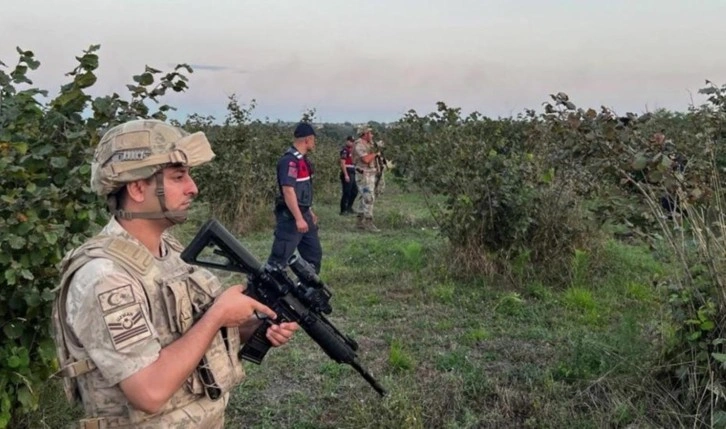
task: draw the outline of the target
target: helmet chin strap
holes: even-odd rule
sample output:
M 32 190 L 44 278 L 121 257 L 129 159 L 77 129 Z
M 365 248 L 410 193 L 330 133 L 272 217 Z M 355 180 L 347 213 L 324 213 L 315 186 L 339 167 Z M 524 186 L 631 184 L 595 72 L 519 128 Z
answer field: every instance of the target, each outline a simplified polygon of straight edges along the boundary
M 161 211 L 157 212 L 129 212 L 117 208 L 117 200 L 115 195 L 110 195 L 107 202 L 109 207 L 110 212 L 114 214 L 117 218 L 129 220 L 132 219 L 167 219 L 173 224 L 180 224 L 185 222 L 188 217 L 188 210 L 171 211 L 166 209 L 164 187 L 163 168 L 155 173 L 154 177 L 156 184 L 155 193 L 159 201 Z

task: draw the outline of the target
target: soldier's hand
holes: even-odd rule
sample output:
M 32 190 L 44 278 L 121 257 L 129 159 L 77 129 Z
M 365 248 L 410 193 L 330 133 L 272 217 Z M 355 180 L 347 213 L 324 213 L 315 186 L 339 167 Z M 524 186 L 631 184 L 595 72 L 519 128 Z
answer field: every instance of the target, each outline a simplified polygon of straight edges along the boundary
M 301 218 L 302 219 L 296 220 L 296 228 L 299 233 L 305 233 L 308 231 L 309 227 L 305 219 Z
M 255 312 L 264 314 L 273 320 L 277 317 L 275 312 L 265 305 L 243 294 L 243 288 L 240 284 L 230 287 L 217 297 L 214 303 L 208 312 L 211 316 L 216 318 L 221 327 L 236 327 L 244 324 L 252 319 L 257 319 Z
M 266 332 L 266 337 L 274 347 L 278 347 L 282 345 L 287 343 L 292 337 L 295 331 L 299 329 L 299 325 L 294 322 L 285 322 L 283 323 L 270 325 Z

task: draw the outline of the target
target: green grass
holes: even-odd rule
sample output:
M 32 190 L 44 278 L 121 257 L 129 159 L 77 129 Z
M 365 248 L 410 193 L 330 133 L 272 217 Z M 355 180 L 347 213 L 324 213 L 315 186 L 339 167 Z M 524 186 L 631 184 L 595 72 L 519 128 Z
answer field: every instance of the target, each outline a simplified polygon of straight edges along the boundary
M 571 283 L 554 289 L 535 282 L 514 290 L 494 279 L 457 280 L 456 267 L 446 266 L 447 241 L 440 236 L 420 194 L 402 192 L 391 180 L 376 206 L 376 225 L 384 231 L 377 234 L 356 231 L 354 217 L 338 216 L 337 204 L 318 204 L 324 256 L 321 276 L 333 291 L 331 322 L 358 342 L 360 361 L 390 393 L 381 399 L 354 369 L 333 362 L 301 331 L 289 345 L 270 352 L 261 366 L 247 365 L 247 380 L 234 392 L 227 413 L 227 428 L 550 428 L 650 427 L 646 404 L 636 387 L 653 352 L 646 332 L 658 320 L 660 296 L 648 284 L 665 270 L 651 257 L 647 249 L 611 242 L 598 254 L 578 253 L 573 263 L 575 275 Z M 267 257 L 272 238 L 271 230 L 247 234 L 239 240 L 262 261 Z M 179 233 L 187 242 L 205 217 L 201 211 Z

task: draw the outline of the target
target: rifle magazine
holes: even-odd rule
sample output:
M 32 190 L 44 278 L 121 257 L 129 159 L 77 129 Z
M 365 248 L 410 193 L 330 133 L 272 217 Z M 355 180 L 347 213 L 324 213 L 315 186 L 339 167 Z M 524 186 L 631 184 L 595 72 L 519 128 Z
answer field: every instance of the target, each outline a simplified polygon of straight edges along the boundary
M 238 358 L 246 360 L 257 364 L 261 363 L 271 346 L 270 342 L 266 339 L 266 333 L 269 323 L 263 323 L 254 333 L 241 348 L 238 354 Z

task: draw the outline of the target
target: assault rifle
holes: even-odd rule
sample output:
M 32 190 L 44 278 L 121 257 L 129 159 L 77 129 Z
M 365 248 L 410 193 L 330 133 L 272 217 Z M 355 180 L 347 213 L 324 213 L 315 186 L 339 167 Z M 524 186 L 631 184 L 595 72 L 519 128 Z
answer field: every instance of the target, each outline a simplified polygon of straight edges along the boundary
M 289 322 L 297 322 L 302 328 L 323 350 L 332 359 L 337 362 L 350 365 L 382 396 L 386 395 L 386 391 L 361 364 L 356 353 L 358 345 L 352 338 L 341 333 L 325 316 L 333 311 L 329 301 L 332 295 L 328 287 L 323 283 L 309 263 L 296 255 L 291 256 L 289 266 L 299 281 L 294 281 L 286 272 L 285 267 L 261 265 L 227 229 L 215 219 L 211 219 L 204 224 L 191 242 L 182 252 L 181 257 L 185 262 L 201 266 L 246 274 L 248 279 L 246 294 L 273 309 L 278 316 L 274 323 Z M 271 345 L 264 335 L 270 322 L 268 319 L 253 335 L 239 351 L 238 358 L 260 364 Z M 202 254 L 205 249 L 211 251 L 212 257 Z
M 382 192 L 382 182 L 385 168 L 387 167 L 387 161 L 383 152 L 383 147 L 385 146 L 384 141 L 380 140 L 377 142 L 372 142 L 376 152 L 375 161 L 376 175 L 374 188 L 376 196 Z
M 377 172 L 380 176 L 387 165 L 387 161 L 383 152 L 383 147 L 384 149 L 385 144 L 381 139 L 377 142 L 373 141 L 372 143 L 374 148 L 376 152 L 375 163 Z

